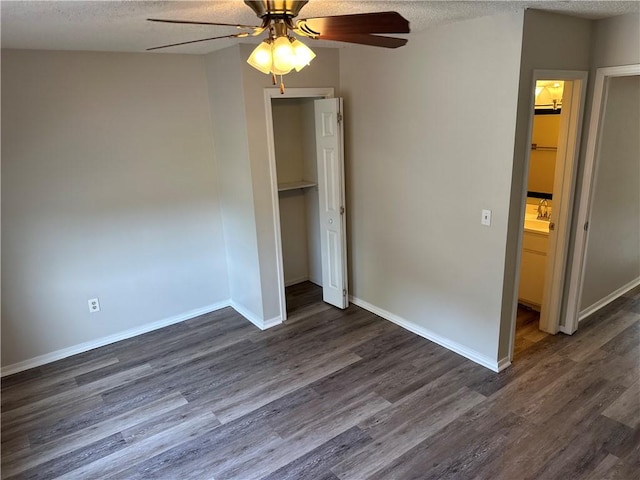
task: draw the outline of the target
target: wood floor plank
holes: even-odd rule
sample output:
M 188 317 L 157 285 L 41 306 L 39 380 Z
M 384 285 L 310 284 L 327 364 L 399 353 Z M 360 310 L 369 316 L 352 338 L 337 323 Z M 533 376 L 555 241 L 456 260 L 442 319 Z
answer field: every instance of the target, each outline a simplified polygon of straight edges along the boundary
M 611 426 L 612 422 L 603 417 L 599 417 L 586 428 L 581 428 L 580 433 L 570 442 L 550 457 L 530 478 L 568 478 L 573 475 L 578 478 L 586 476 L 593 470 L 597 468 L 612 450 L 620 448 L 620 444 L 629 444 L 623 447 L 628 448 L 633 439 L 631 428 L 621 434 L 620 430 L 624 429 L 624 426 Z
M 619 468 L 622 463 L 622 461 L 614 455 L 608 454 L 597 466 L 596 468 L 589 473 L 585 480 L 613 480 L 615 474 L 615 470 Z
M 434 404 L 430 402 L 430 394 L 429 390 L 414 393 L 394 406 L 370 417 L 358 426 L 375 439 L 373 443 L 364 447 L 347 459 L 346 459 L 330 469 L 341 479 L 354 478 L 365 478 L 373 474 L 454 420 L 463 413 L 482 401 L 486 397 L 464 388 Z
M 514 403 L 513 398 L 509 398 L 513 411 L 533 423 L 539 425 L 545 424 L 549 419 L 568 404 L 575 401 L 589 386 L 602 377 L 597 370 L 592 369 L 588 364 L 575 364 L 563 375 L 546 375 L 540 378 L 543 383 L 547 378 L 546 385 L 529 385 L 524 394 L 527 398 L 517 396 Z M 505 388 L 504 395 L 510 397 L 509 392 Z
M 373 439 L 357 427 L 354 426 L 345 431 L 304 455 L 266 476 L 263 480 L 297 480 L 305 478 L 322 479 L 338 478 L 329 470 L 332 466 L 341 461 L 356 450 L 370 443 Z
M 498 418 L 496 422 L 488 422 L 484 430 L 474 436 L 468 435 L 458 443 L 456 451 L 438 459 L 438 465 L 429 469 L 429 473 L 422 476 L 425 480 L 471 478 L 495 478 L 495 474 L 492 470 L 492 460 L 499 458 L 506 446 L 512 444 L 520 437 L 526 434 L 528 424 L 520 417 L 509 413 Z
M 51 397 L 66 390 L 71 389 L 78 385 L 76 377 L 98 369 L 113 365 L 118 363 L 118 358 L 112 357 L 89 362 L 85 362 L 75 367 L 70 367 L 54 373 L 48 373 L 42 377 L 36 377 L 35 379 L 23 381 L 19 385 L 2 389 L 1 407 L 3 412 L 11 410 L 25 404 Z
M 3 413 L 3 424 L 10 424 L 22 421 L 25 418 L 35 414 L 42 413 L 49 409 L 54 409 L 61 404 L 70 404 L 76 401 L 102 393 L 114 387 L 114 385 L 121 385 L 133 381 L 141 376 L 151 372 L 150 366 L 145 364 L 135 368 L 122 372 L 76 388 L 71 390 L 66 390 L 58 394 L 23 405 Z
M 608 407 L 604 410 L 603 415 L 626 425 L 637 430 L 640 426 L 640 379 L 627 389 Z
M 5 441 L 11 441 L 17 437 L 24 436 L 28 439 L 30 434 L 35 431 L 45 428 L 49 428 L 57 424 L 62 420 L 76 418 L 77 415 L 83 415 L 87 412 L 100 407 L 103 403 L 99 395 L 90 395 L 84 398 L 78 399 L 68 403 L 63 402 L 53 405 L 48 408 L 40 410 L 23 415 L 11 422 L 2 421 L 3 446 Z M 2 462 L 6 457 L 3 449 Z
M 565 354 L 574 361 L 581 361 L 592 351 L 601 347 L 632 325 L 640 320 L 640 314 L 638 314 L 621 310 L 607 320 L 606 324 L 601 324 L 589 335 L 585 335 L 578 338 L 573 342 L 562 350 L 558 352 L 561 355 Z
M 120 433 L 116 433 L 92 442 L 88 442 L 82 446 L 68 453 L 63 454 L 22 471 L 18 474 L 2 478 L 26 480 L 47 479 L 60 477 L 81 465 L 86 465 L 110 455 L 112 452 L 120 450 L 124 448 L 126 443 Z
M 602 346 L 601 349 L 613 354 L 620 355 L 632 355 L 636 358 L 639 358 L 638 351 L 640 348 L 640 314 L 638 320 L 632 324 Z
M 120 432 L 128 426 L 138 422 L 142 418 L 159 414 L 164 411 L 170 410 L 186 403 L 184 397 L 175 394 L 101 422 L 68 434 L 49 443 L 33 447 L 27 452 L 21 451 L 16 454 L 7 456 L 2 468 L 2 475 L 15 475 L 26 471 L 37 470 L 39 466 L 49 462 L 83 448 L 87 444 L 100 441 L 105 438 Z
M 640 464 L 640 286 L 582 322 L 575 335 L 548 335 L 538 330 L 539 313 L 519 307 L 516 331 L 518 348 L 511 367 L 497 374 L 353 305 L 343 311 L 323 303 L 321 289 L 307 282 L 288 288 L 289 321 L 263 332 L 228 308 L 71 357 L 2 379 L 1 478 L 204 480 L 298 479 L 303 480 L 431 479 L 520 480 L 636 480 Z
M 114 479 L 171 478 L 217 478 L 216 472 L 224 468 L 229 468 L 235 464 L 242 464 L 257 455 L 262 454 L 270 448 L 282 446 L 282 440 L 266 423 L 251 419 L 240 419 L 226 424 L 213 427 L 204 426 L 198 435 L 142 462 L 135 465 L 124 471 L 109 477 Z
M 128 469 L 175 447 L 176 442 L 185 441 L 198 436 L 205 429 L 210 429 L 220 425 L 212 412 L 193 410 L 181 406 L 177 410 L 182 411 L 176 415 L 175 411 L 168 412 L 170 420 L 165 420 L 159 424 L 153 424 L 157 428 L 146 429 L 142 432 L 138 425 L 124 431 L 122 436 L 127 446 L 87 464 L 68 472 L 68 478 L 85 479 L 94 478 L 98 479 L 121 474 Z
M 332 373 L 359 360 L 356 354 L 340 352 L 334 356 L 321 358 L 314 362 L 289 371 L 263 384 L 251 386 L 220 399 L 213 406 L 213 410 L 217 417 L 224 423 L 239 417 L 251 410 L 267 404 L 277 398 L 309 384 L 320 378 Z
M 589 425 L 596 420 L 604 408 L 619 396 L 621 389 L 605 380 L 597 378 L 583 390 L 583 394 L 575 398 L 558 410 L 543 424 L 532 428 L 526 440 L 518 444 L 507 446 L 501 455 L 510 460 L 502 465 L 502 477 L 507 478 L 538 479 L 546 464 L 554 456 L 584 435 L 583 430 L 585 425 Z

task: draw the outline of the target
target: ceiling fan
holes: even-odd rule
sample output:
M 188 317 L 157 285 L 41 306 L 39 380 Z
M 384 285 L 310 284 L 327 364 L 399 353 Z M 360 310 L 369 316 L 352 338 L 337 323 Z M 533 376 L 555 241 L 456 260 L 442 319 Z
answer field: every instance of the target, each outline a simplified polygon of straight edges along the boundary
M 262 72 L 273 76 L 274 86 L 276 75 L 282 76 L 294 69 L 298 72 L 316 56 L 310 49 L 291 34 L 307 38 L 351 43 L 388 48 L 397 48 L 407 43 L 407 38 L 390 37 L 382 34 L 403 34 L 410 33 L 409 22 L 397 12 L 382 12 L 329 16 L 294 20 L 309 0 L 244 0 L 245 4 L 250 7 L 261 20 L 260 26 L 211 22 L 149 18 L 148 21 L 155 22 L 198 25 L 231 26 L 243 31 L 235 34 L 211 37 L 148 48 L 148 51 L 212 40 L 230 38 L 242 38 L 260 35 L 267 30 L 268 36 L 253 52 L 247 61 L 252 66 Z M 280 90 L 284 93 L 284 85 L 281 78 Z

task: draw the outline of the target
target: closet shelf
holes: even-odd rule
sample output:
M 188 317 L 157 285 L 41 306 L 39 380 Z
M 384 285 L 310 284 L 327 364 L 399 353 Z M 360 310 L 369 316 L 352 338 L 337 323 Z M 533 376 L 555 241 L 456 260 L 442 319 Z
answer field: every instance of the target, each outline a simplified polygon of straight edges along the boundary
M 297 182 L 278 183 L 278 191 L 285 191 L 299 189 L 304 189 L 313 187 L 317 186 L 317 183 L 306 180 L 295 181 Z

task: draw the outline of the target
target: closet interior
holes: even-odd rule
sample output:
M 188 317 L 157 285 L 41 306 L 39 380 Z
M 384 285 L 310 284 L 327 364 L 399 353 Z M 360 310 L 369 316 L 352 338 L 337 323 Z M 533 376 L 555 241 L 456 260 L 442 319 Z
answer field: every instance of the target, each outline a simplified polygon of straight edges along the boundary
M 314 98 L 273 98 L 272 103 L 272 110 L 278 191 L 284 282 L 286 287 L 309 281 L 322 287 L 322 273 L 316 155 Z

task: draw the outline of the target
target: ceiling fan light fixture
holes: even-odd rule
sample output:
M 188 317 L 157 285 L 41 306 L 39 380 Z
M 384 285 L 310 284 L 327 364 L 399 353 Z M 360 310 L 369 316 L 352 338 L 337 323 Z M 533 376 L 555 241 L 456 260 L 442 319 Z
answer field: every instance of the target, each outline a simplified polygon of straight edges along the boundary
M 292 45 L 295 56 L 295 67 L 296 72 L 301 71 L 305 66 L 309 65 L 312 60 L 317 56 L 310 48 L 300 41 L 296 39 L 292 39 Z
M 267 74 L 271 74 L 273 60 L 272 59 L 272 46 L 269 40 L 263 40 L 253 51 L 247 60 L 247 63 L 261 72 Z
M 273 48 L 272 52 L 273 56 L 272 65 L 272 72 L 278 75 L 283 75 L 288 73 L 297 65 L 295 52 L 290 40 L 288 36 L 279 36 L 273 43 Z

